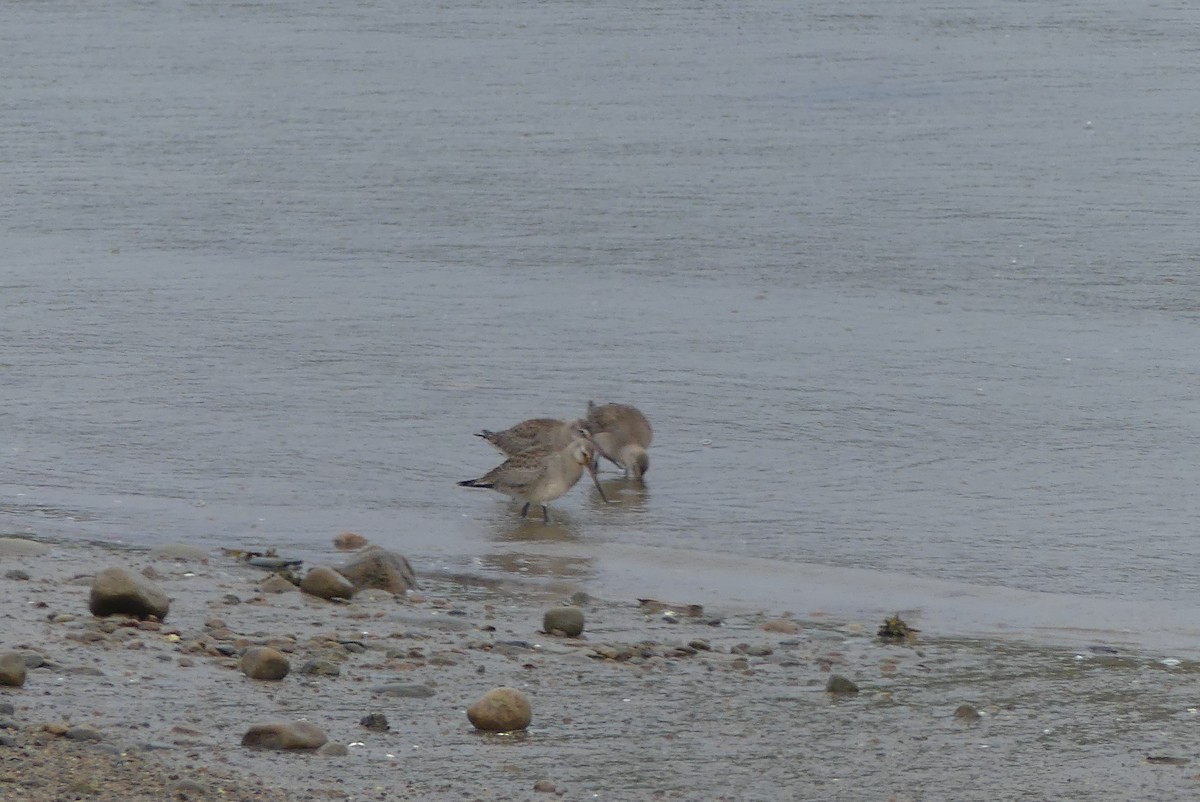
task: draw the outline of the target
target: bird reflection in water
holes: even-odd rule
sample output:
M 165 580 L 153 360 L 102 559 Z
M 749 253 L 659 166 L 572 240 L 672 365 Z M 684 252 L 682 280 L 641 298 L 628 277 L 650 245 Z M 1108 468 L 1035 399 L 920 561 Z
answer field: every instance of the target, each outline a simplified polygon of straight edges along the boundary
M 581 528 L 570 517 L 559 512 L 549 524 L 539 520 L 503 517 L 496 520 L 493 527 L 493 541 L 498 544 L 527 544 L 527 548 L 507 549 L 483 556 L 480 560 L 484 566 L 510 574 L 527 577 L 557 577 L 568 579 L 590 578 L 595 575 L 594 558 L 573 554 L 539 553 L 540 544 L 556 544 L 573 545 L 583 542 Z
M 597 492 L 593 489 L 588 495 L 588 502 L 591 507 L 601 509 L 606 507 L 635 512 L 645 512 L 648 507 L 650 496 L 648 486 L 639 479 L 620 477 L 601 480 L 600 484 L 603 489 L 607 501 Z

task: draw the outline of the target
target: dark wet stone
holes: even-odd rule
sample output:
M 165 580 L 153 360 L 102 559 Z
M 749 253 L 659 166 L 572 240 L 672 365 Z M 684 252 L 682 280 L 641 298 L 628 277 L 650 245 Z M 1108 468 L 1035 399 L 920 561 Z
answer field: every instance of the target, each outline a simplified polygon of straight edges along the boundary
M 321 659 L 307 661 L 300 669 L 300 673 L 310 675 L 325 676 L 329 676 L 333 677 L 340 676 L 341 670 L 339 665 L 333 661 Z
M 27 668 L 26 663 L 20 652 L 6 652 L 0 655 L 0 685 L 12 687 L 22 687 L 26 680 Z
M 405 557 L 377 546 L 370 546 L 350 558 L 345 565 L 337 569 L 356 589 L 377 588 L 399 595 L 418 587 L 414 571 Z
M 980 719 L 980 713 L 975 707 L 969 704 L 961 704 L 954 711 L 953 717 L 967 721 L 974 721 Z
M 327 742 L 327 738 L 321 730 L 311 723 L 300 721 L 286 723 L 270 723 L 251 726 L 242 738 L 241 744 L 246 747 L 276 750 L 305 750 L 318 749 Z
M 857 694 L 859 690 L 858 686 L 853 682 L 844 676 L 835 674 L 830 677 L 826 685 L 826 691 L 832 694 L 839 695 Z
M 239 670 L 249 678 L 260 680 L 279 680 L 283 678 L 289 673 L 290 665 L 285 655 L 273 648 L 262 646 L 248 648 L 239 659 Z
M 498 687 L 491 690 L 468 708 L 467 714 L 471 724 L 480 730 L 495 732 L 510 732 L 527 728 L 531 720 L 531 705 L 525 694 L 518 690 L 510 687 Z
M 118 614 L 128 615 L 143 619 L 153 616 L 161 620 L 166 618 L 169 608 L 169 599 L 161 588 L 147 578 L 118 567 L 112 567 L 100 572 L 93 581 L 89 601 L 89 608 L 94 615 L 103 617 Z
M 320 566 L 309 571 L 300 583 L 300 590 L 305 593 L 325 599 L 350 599 L 354 595 L 355 585 L 335 569 L 325 566 Z
M 9 716 L 14 715 L 15 711 L 14 704 L 7 702 L 0 702 L 0 715 L 5 715 Z
M 583 612 L 580 608 L 571 606 L 554 608 L 545 612 L 543 619 L 543 632 L 552 633 L 560 632 L 569 637 L 577 637 L 584 631 L 584 617 Z
M 434 689 L 426 685 L 416 684 L 408 684 L 390 683 L 372 688 L 372 693 L 398 698 L 428 698 L 435 695 Z
M 390 726 L 385 715 L 377 712 L 372 712 L 360 720 L 360 725 L 369 730 L 381 732 L 389 731 Z
M 29 574 L 23 570 L 17 569 L 7 571 L 4 575 L 6 579 L 17 581 L 28 581 L 30 578 Z

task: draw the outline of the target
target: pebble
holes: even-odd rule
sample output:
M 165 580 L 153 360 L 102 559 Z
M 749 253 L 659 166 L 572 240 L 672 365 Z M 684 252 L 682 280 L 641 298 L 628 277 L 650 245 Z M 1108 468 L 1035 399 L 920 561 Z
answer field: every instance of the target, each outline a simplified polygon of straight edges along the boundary
M 318 749 L 318 753 L 324 756 L 345 756 L 349 754 L 348 748 L 344 744 L 338 743 L 330 742 L 323 745 Z
M 974 721 L 979 719 L 981 714 L 974 706 L 965 703 L 958 706 L 954 712 L 953 717 L 967 721 Z
M 584 617 L 583 612 L 579 607 L 570 606 L 553 608 L 545 612 L 543 619 L 543 631 L 549 634 L 560 633 L 568 637 L 577 637 L 584 631 Z
M 858 694 L 859 690 L 858 686 L 853 682 L 842 675 L 834 674 L 828 680 L 825 690 L 831 694 L 840 695 Z
M 786 634 L 796 634 L 801 631 L 801 627 L 796 621 L 787 619 L 777 619 L 764 622 L 761 627 L 764 631 L 781 633 Z
M 472 725 L 480 730 L 495 732 L 508 732 L 522 730 L 528 727 L 532 716 L 531 704 L 525 694 L 515 688 L 507 687 L 498 687 L 490 690 L 468 708 L 467 715 Z
M 0 655 L 0 685 L 12 687 L 22 687 L 26 680 L 27 667 L 26 662 L 21 653 L 15 652 L 6 652 Z
M 355 585 L 335 569 L 325 566 L 320 566 L 309 571 L 300 583 L 300 591 L 323 599 L 349 599 L 354 595 Z
M 169 599 L 160 587 L 148 579 L 119 567 L 111 567 L 99 572 L 92 583 L 89 601 L 89 608 L 93 615 L 100 617 L 123 614 L 143 619 L 153 616 L 161 620 L 165 618 L 169 610 Z
M 25 571 L 18 569 L 8 570 L 4 575 L 6 579 L 17 581 L 27 581 L 30 579 L 30 575 Z
M 260 583 L 259 588 L 262 592 L 278 594 L 298 590 L 297 586 L 290 581 L 278 574 L 272 574 Z
M 360 720 L 360 725 L 369 730 L 381 732 L 386 732 L 390 730 L 390 726 L 385 715 L 377 712 L 372 712 Z
M 546 793 L 556 793 L 557 790 L 553 782 L 543 779 L 536 782 L 533 787 L 533 792 Z
M 307 661 L 300 669 L 300 673 L 308 675 L 327 676 L 340 676 L 341 672 L 340 666 L 331 660 L 319 659 Z
M 276 649 L 264 646 L 257 646 L 247 649 L 241 656 L 238 666 L 242 673 L 251 679 L 264 680 L 279 680 L 283 678 L 289 673 L 290 665 L 286 657 Z
M 94 728 L 80 725 L 71 727 L 62 734 L 67 739 L 79 741 L 99 742 L 104 740 L 103 734 L 98 730 Z
M 252 725 L 243 736 L 241 743 L 245 747 L 277 750 L 307 750 L 318 749 L 327 742 L 327 737 L 319 728 L 309 722 L 296 721 L 288 723 L 271 723 Z
M 8 556 L 37 557 L 43 556 L 49 552 L 49 547 L 38 542 L 21 538 L 5 537 L 0 537 L 0 555 Z

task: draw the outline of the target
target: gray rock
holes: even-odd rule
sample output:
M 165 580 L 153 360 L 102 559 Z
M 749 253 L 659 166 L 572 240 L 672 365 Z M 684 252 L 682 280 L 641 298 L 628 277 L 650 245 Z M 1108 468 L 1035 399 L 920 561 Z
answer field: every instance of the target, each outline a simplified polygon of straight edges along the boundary
M 8 735 L 0 735 L 0 747 L 7 747 L 11 748 L 17 746 L 19 742 L 15 737 Z
M 0 715 L 9 716 L 14 715 L 15 711 L 14 704 L 7 702 L 0 702 Z
M 144 619 L 153 616 L 161 620 L 166 618 L 169 608 L 169 599 L 161 589 L 147 578 L 118 567 L 112 567 L 100 572 L 93 581 L 88 607 L 95 616 L 107 616 L 115 614 L 124 614 Z
M 552 608 L 545 613 L 543 619 L 543 631 L 550 633 L 560 632 L 569 637 L 577 637 L 584 631 L 584 613 L 579 607 L 569 606 L 565 607 Z
M 435 695 L 434 689 L 426 685 L 390 683 L 372 688 L 372 693 L 398 698 L 428 698 Z
M 853 682 L 844 676 L 835 674 L 831 676 L 826 685 L 826 691 L 832 694 L 839 695 L 844 695 L 857 694 L 859 690 L 858 686 Z
M 351 582 L 356 589 L 375 588 L 385 590 L 394 594 L 401 594 L 418 587 L 414 571 L 406 558 L 377 546 L 370 546 L 356 554 L 337 570 Z
M 467 715 L 471 724 L 480 730 L 495 732 L 508 732 L 526 729 L 531 721 L 531 705 L 525 694 L 515 688 L 507 687 L 498 687 L 491 690 L 468 708 Z
M 49 552 L 49 547 L 35 541 L 22 538 L 6 537 L 0 537 L 0 555 L 5 556 L 34 557 L 43 556 Z
M 26 682 L 26 663 L 21 653 L 15 652 L 6 652 L 0 655 L 0 685 L 12 687 L 20 687 Z
M 239 668 L 248 678 L 260 680 L 279 680 L 285 677 L 290 669 L 290 664 L 285 655 L 273 648 L 263 646 L 249 647 L 242 655 L 239 661 Z
M 345 756 L 349 754 L 348 749 L 345 745 L 338 743 L 330 742 L 325 744 L 318 749 L 318 753 L 324 756 Z
M 332 567 L 320 566 L 310 570 L 301 581 L 300 590 L 305 593 L 325 599 L 351 599 L 356 589 L 354 584 Z
M 265 723 L 251 726 L 242 738 L 241 744 L 246 747 L 276 750 L 309 750 L 318 749 L 327 742 L 327 738 L 323 732 L 313 724 L 302 721 L 283 723 Z
M 30 579 L 30 575 L 26 571 L 18 569 L 8 570 L 4 575 L 6 579 L 17 581 L 27 581 Z

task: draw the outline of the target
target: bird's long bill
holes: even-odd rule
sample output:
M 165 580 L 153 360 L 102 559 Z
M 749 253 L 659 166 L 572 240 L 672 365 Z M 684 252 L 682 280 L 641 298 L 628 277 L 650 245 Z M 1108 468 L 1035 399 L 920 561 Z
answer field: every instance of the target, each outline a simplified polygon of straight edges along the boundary
M 588 463 L 586 467 L 599 493 L 606 504 L 609 503 L 602 487 L 598 479 L 596 465 L 594 461 Z

